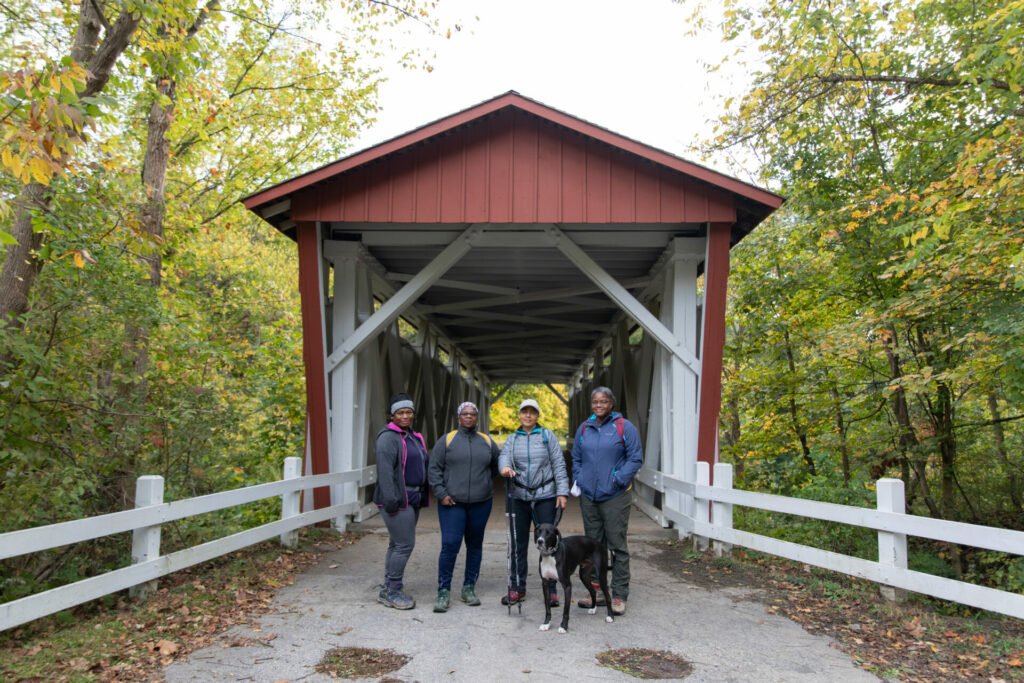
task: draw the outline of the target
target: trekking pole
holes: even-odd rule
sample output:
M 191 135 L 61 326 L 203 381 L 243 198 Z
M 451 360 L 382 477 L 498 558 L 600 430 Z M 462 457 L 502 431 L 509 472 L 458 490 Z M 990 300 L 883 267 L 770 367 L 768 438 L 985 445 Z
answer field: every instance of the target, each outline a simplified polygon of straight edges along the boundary
M 512 560 L 512 567 L 516 572 L 518 578 L 518 549 L 516 525 L 516 515 L 514 506 L 511 495 L 511 480 L 506 479 L 507 505 L 511 511 L 510 515 L 511 519 L 511 534 Z M 522 599 L 516 601 L 518 612 L 521 616 L 522 608 Z M 511 603 L 509 606 L 509 615 L 511 610 Z M 511 571 L 509 577 L 511 586 Z
M 508 480 L 506 478 L 506 509 L 505 513 L 506 521 L 506 545 L 507 587 L 506 598 L 511 595 L 512 589 L 512 539 L 513 527 L 511 507 L 511 498 Z M 508 614 L 511 615 L 511 602 L 507 600 Z

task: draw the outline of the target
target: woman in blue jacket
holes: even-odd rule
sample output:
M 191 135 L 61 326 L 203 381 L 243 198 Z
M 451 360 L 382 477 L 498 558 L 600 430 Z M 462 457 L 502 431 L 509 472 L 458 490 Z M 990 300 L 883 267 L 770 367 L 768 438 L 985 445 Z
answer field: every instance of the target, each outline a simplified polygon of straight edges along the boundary
M 554 523 L 556 508 L 565 508 L 569 491 L 569 484 L 564 460 L 558 438 L 552 431 L 539 425 L 539 404 L 534 399 L 525 399 L 519 407 L 520 427 L 504 443 L 498 463 L 501 476 L 511 479 L 510 494 L 512 511 L 515 515 L 516 549 L 516 568 L 510 591 L 500 600 L 503 605 L 515 604 L 524 599 L 530 541 L 530 524 Z M 552 582 L 551 605 L 558 606 L 557 582 Z
M 619 413 L 614 411 L 615 397 L 608 387 L 598 387 L 591 392 L 592 415 L 578 428 L 572 450 L 573 476 L 582 494 L 580 500 L 585 534 L 606 545 L 611 553 L 612 575 L 611 587 L 613 613 L 620 615 L 625 612 L 630 580 L 627 534 L 632 494 L 632 479 L 643 463 L 642 448 L 637 428 Z M 577 603 L 582 607 L 592 607 L 589 595 Z M 598 605 L 602 604 L 603 599 L 599 592 Z

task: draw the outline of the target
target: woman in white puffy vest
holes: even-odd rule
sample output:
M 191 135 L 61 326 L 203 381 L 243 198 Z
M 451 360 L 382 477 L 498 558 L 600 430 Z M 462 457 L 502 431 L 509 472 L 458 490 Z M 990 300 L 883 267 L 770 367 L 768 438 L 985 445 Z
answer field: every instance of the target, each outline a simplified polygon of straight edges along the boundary
M 500 474 L 511 480 L 510 492 L 512 509 L 515 515 L 516 549 L 516 563 L 511 589 L 501 600 L 502 605 L 514 604 L 524 599 L 527 570 L 527 557 L 531 536 L 531 524 L 554 523 L 556 508 L 565 508 L 569 491 L 569 482 L 561 447 L 557 436 L 550 430 L 539 425 L 540 410 L 536 400 L 526 398 L 519 407 L 520 428 L 505 441 L 498 462 Z M 558 606 L 557 584 L 552 581 L 551 605 Z

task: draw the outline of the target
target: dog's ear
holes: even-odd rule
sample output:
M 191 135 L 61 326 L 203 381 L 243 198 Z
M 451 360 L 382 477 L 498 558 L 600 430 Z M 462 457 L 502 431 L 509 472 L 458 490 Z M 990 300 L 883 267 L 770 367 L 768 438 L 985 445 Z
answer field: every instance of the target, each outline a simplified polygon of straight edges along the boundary
M 555 510 L 555 515 L 554 519 L 553 526 L 557 527 L 562 517 L 563 509 L 557 506 Z

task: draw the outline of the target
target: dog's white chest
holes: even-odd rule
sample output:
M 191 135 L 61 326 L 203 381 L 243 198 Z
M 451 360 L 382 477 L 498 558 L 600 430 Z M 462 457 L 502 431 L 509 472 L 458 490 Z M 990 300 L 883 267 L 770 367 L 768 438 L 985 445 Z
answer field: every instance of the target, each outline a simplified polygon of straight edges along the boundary
M 558 575 L 556 563 L 553 556 L 542 556 L 540 563 L 540 576 L 545 579 L 558 580 Z

